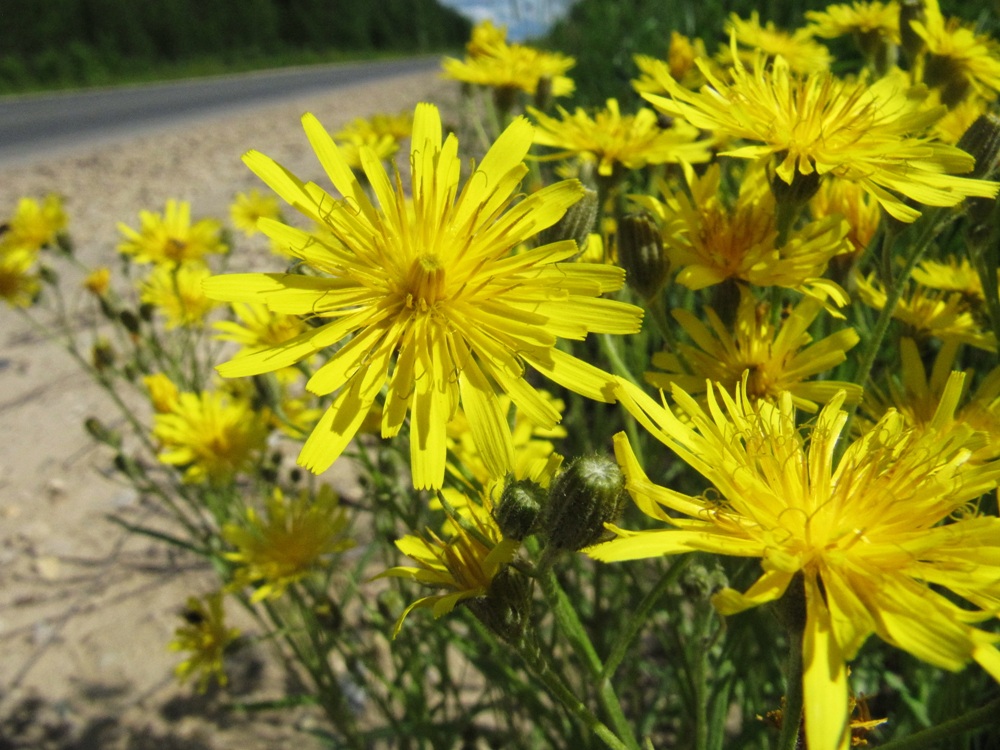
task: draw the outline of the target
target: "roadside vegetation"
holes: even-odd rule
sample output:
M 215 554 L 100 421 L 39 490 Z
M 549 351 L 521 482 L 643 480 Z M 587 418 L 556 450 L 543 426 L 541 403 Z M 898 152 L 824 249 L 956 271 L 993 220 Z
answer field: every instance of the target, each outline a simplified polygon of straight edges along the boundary
M 5 0 L 6 22 L 0 25 L 0 94 L 125 83 L 354 59 L 459 49 L 469 33 L 469 21 L 434 0 L 383 0 L 374 4 L 347 3 L 342 0 L 222 0 L 206 3 L 195 0 L 164 0 L 153 3 L 138 3 L 127 0 Z

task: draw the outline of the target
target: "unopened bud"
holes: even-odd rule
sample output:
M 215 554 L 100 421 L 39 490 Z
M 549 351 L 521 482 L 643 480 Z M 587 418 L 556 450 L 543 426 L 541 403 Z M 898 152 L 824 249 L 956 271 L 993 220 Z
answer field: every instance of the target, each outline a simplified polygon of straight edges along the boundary
M 956 146 L 973 156 L 975 160 L 975 165 L 972 171 L 964 176 L 980 179 L 990 179 L 997 170 L 1000 153 L 1000 116 L 992 114 L 982 114 L 966 129 Z
M 658 227 L 649 215 L 642 213 L 632 213 L 622 216 L 618 223 L 617 243 L 618 259 L 620 264 L 626 272 L 626 283 L 644 299 L 652 299 L 662 288 L 669 277 L 670 263 L 665 251 Z
M 563 217 L 554 225 L 539 234 L 540 243 L 544 244 L 571 239 L 575 241 L 581 252 L 586 248 L 588 242 L 589 234 L 593 231 L 598 212 L 598 194 L 596 190 L 585 187 L 583 196 L 575 203 L 569 207 Z
M 108 445 L 119 450 L 122 441 L 120 433 L 109 429 L 99 420 L 94 417 L 88 417 L 84 423 L 86 431 L 97 441 Z
M 59 279 L 59 274 L 52 268 L 44 265 L 39 267 L 38 275 L 42 282 L 54 286 L 58 285 Z
M 124 309 L 119 314 L 119 320 L 125 329 L 131 334 L 138 335 L 140 330 L 140 321 L 136 314 L 130 310 Z
M 94 368 L 100 372 L 105 370 L 113 366 L 115 361 L 115 351 L 109 342 L 105 340 L 99 340 L 92 346 L 91 357 L 91 361 Z
M 505 539 L 521 541 L 534 531 L 540 515 L 546 494 L 544 488 L 529 479 L 516 480 L 509 474 L 499 501 L 493 511 L 493 516 Z
M 624 476 L 614 460 L 606 456 L 593 455 L 576 458 L 554 481 L 550 490 L 544 517 L 544 530 L 550 546 L 556 549 L 577 550 L 600 541 L 606 534 L 605 523 L 617 520 L 623 509 L 626 498 Z
M 516 568 L 508 566 L 497 573 L 491 582 L 486 596 L 468 600 L 467 604 L 476 617 L 493 632 L 507 642 L 516 643 L 522 636 L 530 620 L 531 608 L 531 579 Z

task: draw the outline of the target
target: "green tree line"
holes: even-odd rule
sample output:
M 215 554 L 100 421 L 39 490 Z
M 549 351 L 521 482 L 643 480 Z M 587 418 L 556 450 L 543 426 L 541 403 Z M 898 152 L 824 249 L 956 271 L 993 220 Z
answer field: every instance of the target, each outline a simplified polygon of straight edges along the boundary
M 0 26 L 0 90 L 19 90 L 43 86 L 105 83 L 142 72 L 209 60 L 232 64 L 279 57 L 296 60 L 381 51 L 420 52 L 459 47 L 468 37 L 470 25 L 464 17 L 432 0 L 377 0 L 369 4 L 346 0 L 47 0 L 3 0 L 5 20 Z

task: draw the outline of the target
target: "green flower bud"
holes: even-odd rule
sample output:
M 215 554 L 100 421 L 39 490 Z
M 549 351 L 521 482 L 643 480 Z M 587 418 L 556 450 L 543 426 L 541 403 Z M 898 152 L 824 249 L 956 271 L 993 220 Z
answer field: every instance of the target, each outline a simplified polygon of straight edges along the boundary
M 568 208 L 563 217 L 554 225 L 543 231 L 539 235 L 539 243 L 544 244 L 571 239 L 575 241 L 581 253 L 585 249 L 590 234 L 594 229 L 598 211 L 598 192 L 584 186 L 584 194 L 578 201 Z
M 514 567 L 506 566 L 493 578 L 486 596 L 468 600 L 467 605 L 480 622 L 505 641 L 515 643 L 521 638 L 530 620 L 531 608 L 531 579 Z
M 529 479 L 515 480 L 512 475 L 508 475 L 499 501 L 493 510 L 493 517 L 502 533 L 504 538 L 521 541 L 534 531 L 545 499 L 545 489 Z
M 565 471 L 556 478 L 551 488 L 544 518 L 544 530 L 550 546 L 556 549 L 577 550 L 600 541 L 606 534 L 604 523 L 617 520 L 623 510 L 626 498 L 624 477 L 616 462 L 607 456 L 593 455 L 578 458 L 571 462 Z
M 121 448 L 122 439 L 120 433 L 109 429 L 99 420 L 95 417 L 89 417 L 84 421 L 84 426 L 87 432 L 97 441 L 108 445 L 116 449 Z
M 132 310 L 125 309 L 120 312 L 118 316 L 119 320 L 125 329 L 131 334 L 138 335 L 140 331 L 140 320 Z
M 911 28 L 911 21 L 925 22 L 926 16 L 922 0 L 902 0 L 900 7 L 899 28 L 902 48 L 906 54 L 911 64 L 924 49 L 925 41 Z
M 659 230 L 652 218 L 644 213 L 630 213 L 621 217 L 618 223 L 617 244 L 619 264 L 625 269 L 627 284 L 645 300 L 652 299 L 663 287 L 669 277 L 670 263 L 667 257 Z
M 1000 154 L 1000 116 L 992 114 L 983 114 L 978 117 L 968 128 L 957 143 L 957 147 L 973 156 L 975 160 L 975 165 L 972 171 L 964 176 L 980 179 L 990 179 L 997 171 Z

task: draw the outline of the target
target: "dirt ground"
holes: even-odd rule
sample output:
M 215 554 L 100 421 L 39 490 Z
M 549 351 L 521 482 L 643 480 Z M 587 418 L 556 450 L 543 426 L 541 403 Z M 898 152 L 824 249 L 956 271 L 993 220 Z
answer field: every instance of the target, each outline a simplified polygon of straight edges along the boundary
M 108 473 L 109 453 L 93 445 L 82 426 L 85 417 L 108 413 L 102 392 L 78 372 L 71 358 L 55 343 L 39 336 L 8 308 L 0 310 L 0 606 L 0 749 L 162 749 L 211 750 L 285 747 L 287 742 L 306 750 L 313 741 L 298 731 L 314 719 L 307 713 L 234 713 L 224 709 L 220 696 L 177 685 L 171 672 L 179 657 L 167 649 L 186 597 L 214 589 L 214 574 L 196 559 L 174 553 L 163 544 L 129 534 L 105 519 L 110 512 L 140 512 L 137 496 Z M 234 193 L 262 186 L 239 159 L 243 151 L 255 147 L 306 179 L 321 180 L 322 174 L 298 122 L 301 113 L 312 110 L 331 131 L 355 117 L 407 109 L 422 100 L 445 103 L 454 99 L 453 87 L 433 73 L 420 73 L 217 118 L 204 119 L 110 144 L 85 146 L 0 169 L 0 215 L 9 215 L 20 196 L 63 195 L 78 255 L 87 265 L 111 264 L 119 238 L 118 221 L 137 227 L 140 209 L 160 211 L 169 197 L 191 201 L 193 216 L 227 217 Z M 281 696 L 283 673 L 267 651 L 244 650 L 231 676 L 233 692 L 242 700 L 257 701 Z

